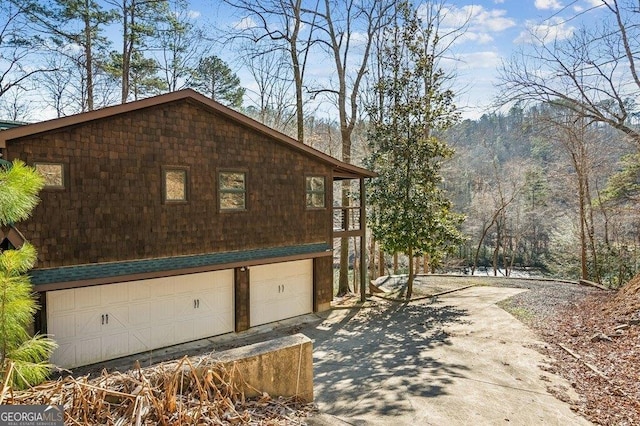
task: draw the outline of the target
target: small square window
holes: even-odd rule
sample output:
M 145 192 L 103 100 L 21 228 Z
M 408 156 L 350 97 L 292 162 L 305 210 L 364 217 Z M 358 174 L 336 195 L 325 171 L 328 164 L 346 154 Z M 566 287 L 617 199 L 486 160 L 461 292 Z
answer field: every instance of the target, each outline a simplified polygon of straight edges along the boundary
M 61 189 L 65 188 L 65 175 L 64 164 L 60 163 L 35 163 L 34 166 L 37 172 L 44 178 L 45 188 L 50 188 Z
M 219 196 L 220 210 L 246 210 L 246 174 L 243 172 L 219 172 Z
M 163 189 L 164 201 L 169 202 L 183 202 L 187 201 L 187 170 L 183 169 L 177 169 L 165 168 L 163 171 Z
M 325 178 L 322 176 L 306 176 L 306 207 L 310 209 L 317 208 L 325 208 Z

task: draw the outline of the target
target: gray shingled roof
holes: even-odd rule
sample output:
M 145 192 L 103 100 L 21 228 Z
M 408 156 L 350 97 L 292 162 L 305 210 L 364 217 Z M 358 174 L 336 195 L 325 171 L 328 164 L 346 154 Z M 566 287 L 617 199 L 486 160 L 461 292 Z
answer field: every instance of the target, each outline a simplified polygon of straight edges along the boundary
M 193 268 L 231 263 L 244 262 L 299 255 L 330 251 L 331 247 L 323 242 L 318 244 L 311 244 L 231 252 L 205 254 L 162 258 L 117 262 L 102 263 L 33 270 L 29 273 L 32 284 L 36 286 L 46 284 L 103 278 L 114 277 L 137 274 Z

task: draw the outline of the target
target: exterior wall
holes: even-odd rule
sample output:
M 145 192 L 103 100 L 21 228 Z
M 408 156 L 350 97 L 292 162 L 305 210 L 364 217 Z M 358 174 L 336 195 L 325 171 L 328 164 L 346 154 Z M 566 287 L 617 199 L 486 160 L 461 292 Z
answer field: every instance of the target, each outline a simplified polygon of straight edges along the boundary
M 330 309 L 330 303 L 333 298 L 333 257 L 320 257 L 314 259 L 314 312 L 320 312 L 325 311 Z
M 244 331 L 250 328 L 250 270 L 247 268 L 235 268 L 234 287 L 235 313 L 235 331 L 238 332 Z
M 65 190 L 45 189 L 39 194 L 42 200 L 29 220 L 18 226 L 26 238 L 39 249 L 38 268 L 252 249 L 323 242 L 331 244 L 332 167 L 226 118 L 194 102 L 179 101 L 98 120 L 62 130 L 10 141 L 7 146 L 7 159 L 19 158 L 30 164 L 37 162 L 60 162 L 66 165 L 68 180 Z M 218 212 L 217 174 L 221 170 L 234 170 L 247 172 L 247 211 Z M 184 203 L 162 203 L 162 166 L 186 167 L 188 171 L 188 201 Z M 307 210 L 305 206 L 305 174 L 326 176 L 327 209 Z

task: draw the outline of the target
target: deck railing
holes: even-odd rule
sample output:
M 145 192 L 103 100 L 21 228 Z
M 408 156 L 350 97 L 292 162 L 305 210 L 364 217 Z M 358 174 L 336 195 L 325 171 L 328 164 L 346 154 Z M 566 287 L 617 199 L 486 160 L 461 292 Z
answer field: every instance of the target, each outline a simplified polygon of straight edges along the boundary
M 359 206 L 354 207 L 333 207 L 333 225 L 334 233 L 354 231 L 357 231 L 361 229 L 361 211 Z

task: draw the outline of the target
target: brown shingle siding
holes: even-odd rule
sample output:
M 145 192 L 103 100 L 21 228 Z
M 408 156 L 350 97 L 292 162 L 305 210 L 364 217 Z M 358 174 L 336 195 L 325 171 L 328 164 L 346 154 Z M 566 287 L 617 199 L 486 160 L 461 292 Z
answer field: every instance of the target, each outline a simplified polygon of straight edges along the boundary
M 40 252 L 38 267 L 49 267 L 87 263 L 239 250 L 331 241 L 331 210 L 306 211 L 304 201 L 304 175 L 309 173 L 327 176 L 330 183 L 331 165 L 294 150 L 251 129 L 230 121 L 217 113 L 192 102 L 179 101 L 155 106 L 9 142 L 7 149 L 8 159 L 19 158 L 31 164 L 36 161 L 62 162 L 69 165 L 69 185 L 63 190 L 41 192 L 42 201 L 31 219 L 19 227 Z M 247 211 L 219 214 L 217 207 L 217 172 L 218 168 L 247 170 Z M 184 204 L 168 205 L 162 203 L 162 165 L 189 166 L 189 201 Z

